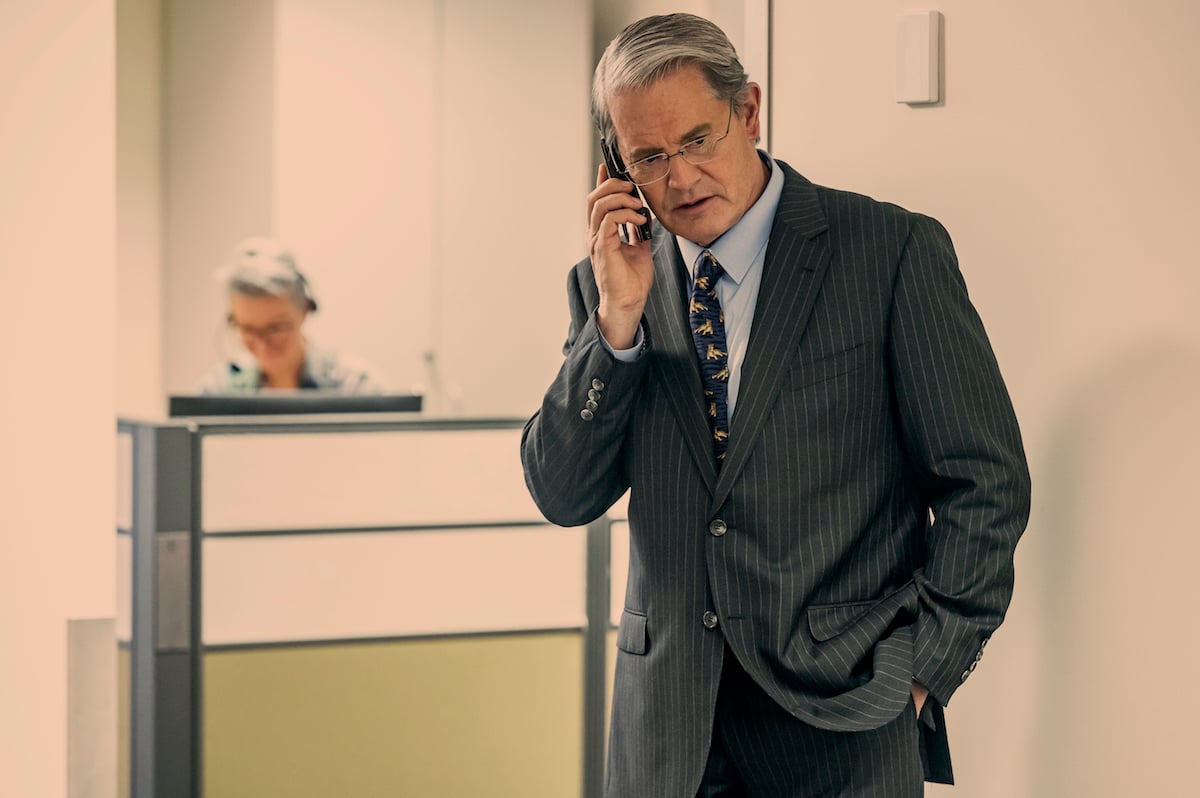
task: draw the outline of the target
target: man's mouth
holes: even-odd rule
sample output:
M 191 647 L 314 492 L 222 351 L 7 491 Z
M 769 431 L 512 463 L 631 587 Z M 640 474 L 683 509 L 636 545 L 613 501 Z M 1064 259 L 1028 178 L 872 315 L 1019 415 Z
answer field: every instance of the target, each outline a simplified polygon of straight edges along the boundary
M 696 213 L 704 210 L 713 198 L 710 196 L 706 196 L 690 202 L 686 202 L 678 204 L 675 209 L 677 212 L 688 213 Z

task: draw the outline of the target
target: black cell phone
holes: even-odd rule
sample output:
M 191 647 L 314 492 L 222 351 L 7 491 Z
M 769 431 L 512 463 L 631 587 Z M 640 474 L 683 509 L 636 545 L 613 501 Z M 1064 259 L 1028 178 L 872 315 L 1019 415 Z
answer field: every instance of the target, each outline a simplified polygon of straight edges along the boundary
M 629 176 L 618 151 L 615 139 L 611 142 L 602 137 L 599 142 L 609 176 L 614 177 L 632 182 Z M 633 235 L 637 241 L 645 241 L 651 239 L 651 225 L 649 209 L 644 197 L 635 184 L 630 194 L 639 198 L 642 203 L 642 208 L 638 212 L 645 217 L 646 221 L 639 225 L 633 226 Z M 622 239 L 627 243 L 631 243 L 633 239 L 628 228 L 632 225 L 621 224 Z

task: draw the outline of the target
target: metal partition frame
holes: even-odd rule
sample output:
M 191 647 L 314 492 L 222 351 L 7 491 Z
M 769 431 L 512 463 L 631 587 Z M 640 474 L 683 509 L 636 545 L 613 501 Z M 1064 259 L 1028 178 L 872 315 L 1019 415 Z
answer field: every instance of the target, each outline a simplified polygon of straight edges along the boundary
M 180 425 L 121 422 L 118 431 L 132 438 L 131 528 L 116 531 L 132 538 L 131 586 L 130 659 L 130 792 L 133 798 L 201 795 L 198 711 L 199 703 L 198 549 L 196 487 L 196 444 L 194 431 Z
M 319 419 L 221 420 L 217 423 L 195 420 L 162 423 L 118 421 L 118 431 L 132 437 L 132 527 L 116 531 L 132 538 L 130 653 L 130 798 L 199 798 L 203 797 L 203 655 L 206 649 L 202 634 L 203 509 L 203 440 L 209 436 L 248 434 L 330 434 L 356 432 L 519 430 L 525 421 L 513 419 L 446 420 L 344 417 Z M 610 518 L 602 517 L 586 528 L 586 625 L 578 630 L 583 633 L 582 797 L 599 798 L 603 793 L 605 758 L 606 661 L 610 620 Z M 539 517 L 521 520 L 523 526 L 552 526 Z M 359 529 L 321 529 L 323 533 L 355 532 Z M 395 526 L 390 531 L 424 530 L 429 528 Z M 450 633 L 448 637 L 475 636 L 470 633 Z M 509 527 L 512 521 L 493 526 Z

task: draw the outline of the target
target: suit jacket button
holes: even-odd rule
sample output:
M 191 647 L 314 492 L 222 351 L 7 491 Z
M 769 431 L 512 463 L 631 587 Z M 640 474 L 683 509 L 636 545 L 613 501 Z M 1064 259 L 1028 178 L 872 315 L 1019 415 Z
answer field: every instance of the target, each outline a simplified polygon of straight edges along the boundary
M 716 537 L 721 537 L 727 532 L 728 528 L 726 523 L 723 519 L 717 518 L 712 521 L 709 526 L 709 532 Z
M 970 670 L 966 670 L 961 674 L 960 681 L 965 681 L 970 675 L 971 671 Z
M 591 411 L 595 411 L 598 407 L 598 403 L 596 401 L 589 399 L 585 404 L 586 408 Z
M 591 421 L 594 417 L 592 410 L 585 408 L 579 413 L 581 418 L 586 421 Z
M 713 611 L 706 611 L 702 618 L 703 625 L 709 629 L 713 629 L 717 627 L 718 623 L 718 617 Z
M 597 378 L 594 378 L 591 383 L 592 389 L 598 391 L 602 391 L 605 387 L 605 383 L 601 380 Z
M 588 398 L 594 401 L 599 399 L 601 395 L 599 391 L 593 388 L 588 390 Z

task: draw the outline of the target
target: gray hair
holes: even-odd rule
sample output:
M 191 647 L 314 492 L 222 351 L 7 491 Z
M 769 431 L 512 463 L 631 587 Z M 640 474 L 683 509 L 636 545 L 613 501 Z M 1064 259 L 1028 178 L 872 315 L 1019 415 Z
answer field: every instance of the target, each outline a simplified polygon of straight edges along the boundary
M 262 237 L 253 237 L 243 241 L 235 247 L 220 275 L 229 292 L 251 297 L 272 295 L 287 299 L 303 310 L 316 310 L 317 306 L 312 296 L 306 279 L 297 268 L 293 254 L 276 240 Z
M 716 98 L 732 102 L 736 113 L 740 108 L 749 80 L 734 47 L 722 30 L 709 20 L 690 14 L 676 13 L 644 18 L 629 25 L 609 43 L 596 68 L 593 81 L 591 107 L 593 122 L 603 137 L 610 139 L 615 135 L 607 100 L 617 94 L 646 87 L 686 66 L 696 66 L 702 71 Z

